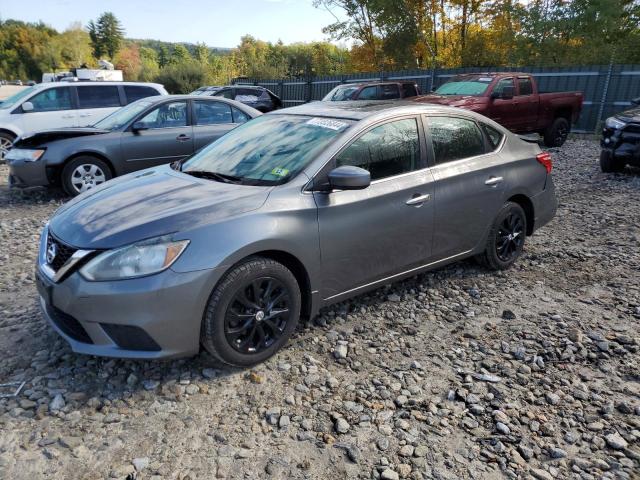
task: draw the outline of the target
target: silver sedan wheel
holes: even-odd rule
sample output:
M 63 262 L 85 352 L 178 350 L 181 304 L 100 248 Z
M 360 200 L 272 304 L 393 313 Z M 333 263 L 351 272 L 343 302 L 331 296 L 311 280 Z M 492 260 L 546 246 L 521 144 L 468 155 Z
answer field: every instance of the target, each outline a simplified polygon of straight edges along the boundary
M 101 168 L 93 164 L 81 164 L 73 172 L 71 176 L 71 184 L 76 192 L 81 193 L 105 182 L 106 178 L 105 174 Z
M 0 137 L 0 160 L 4 160 L 9 150 L 11 149 L 12 145 L 12 141 L 9 139 L 4 137 Z

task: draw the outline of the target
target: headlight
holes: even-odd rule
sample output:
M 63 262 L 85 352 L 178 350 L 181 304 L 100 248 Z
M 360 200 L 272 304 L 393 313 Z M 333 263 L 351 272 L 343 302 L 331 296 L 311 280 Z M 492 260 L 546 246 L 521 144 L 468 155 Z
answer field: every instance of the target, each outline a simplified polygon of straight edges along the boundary
M 29 162 L 33 162 L 39 160 L 45 152 L 45 149 L 28 149 L 12 148 L 7 154 L 5 158 L 7 160 L 20 160 Z
M 610 117 L 606 119 L 605 123 L 606 127 L 613 129 L 622 129 L 626 124 L 626 123 L 614 117 Z
M 158 273 L 170 267 L 178 258 L 189 244 L 189 240 L 171 241 L 165 236 L 154 239 L 102 253 L 90 261 L 80 269 L 80 274 L 88 280 L 93 281 L 101 281 L 127 279 Z

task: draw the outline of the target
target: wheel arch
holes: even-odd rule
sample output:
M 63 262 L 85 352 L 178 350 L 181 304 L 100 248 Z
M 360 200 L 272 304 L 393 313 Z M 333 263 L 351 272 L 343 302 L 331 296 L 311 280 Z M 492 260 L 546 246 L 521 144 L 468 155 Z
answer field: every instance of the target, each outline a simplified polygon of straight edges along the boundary
M 522 193 L 518 193 L 509 197 L 507 201 L 512 202 L 517 204 L 524 210 L 526 218 L 527 228 L 526 233 L 528 236 L 532 235 L 534 231 L 535 217 L 534 205 L 530 198 Z
M 63 162 L 58 165 L 58 171 L 57 176 L 61 175 L 63 170 L 66 165 L 75 159 L 84 156 L 94 157 L 101 160 L 105 162 L 109 168 L 113 177 L 118 176 L 112 161 L 108 157 L 103 154 L 99 152 L 91 151 L 78 151 L 80 152 L 75 152 L 67 157 Z
M 6 134 L 12 136 L 14 139 L 14 141 L 18 136 L 19 135 L 9 129 L 5 128 L 0 128 L 0 133 Z

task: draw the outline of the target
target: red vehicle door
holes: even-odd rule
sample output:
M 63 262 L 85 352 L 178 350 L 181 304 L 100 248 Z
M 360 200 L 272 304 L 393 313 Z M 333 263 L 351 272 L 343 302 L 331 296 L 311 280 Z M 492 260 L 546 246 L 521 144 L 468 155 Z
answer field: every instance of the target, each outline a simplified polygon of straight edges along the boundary
M 491 95 L 488 116 L 498 123 L 509 129 L 513 129 L 517 127 L 519 114 L 517 110 L 514 106 L 514 102 L 513 98 L 503 98 L 504 93 L 506 88 L 511 87 L 511 91 L 515 93 L 515 86 L 513 77 L 506 77 L 498 80 L 494 85 Z
M 517 130 L 523 132 L 532 132 L 536 130 L 538 118 L 539 95 L 534 89 L 533 82 L 530 76 L 518 76 L 516 80 L 516 95 L 514 98 L 514 108 L 517 112 L 517 121 L 514 127 Z

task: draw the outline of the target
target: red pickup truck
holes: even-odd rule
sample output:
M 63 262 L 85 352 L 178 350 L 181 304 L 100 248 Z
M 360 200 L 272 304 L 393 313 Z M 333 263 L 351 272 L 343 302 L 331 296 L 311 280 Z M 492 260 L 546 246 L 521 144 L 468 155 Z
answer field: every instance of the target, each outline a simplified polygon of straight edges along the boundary
M 458 75 L 438 88 L 433 94 L 419 96 L 412 99 L 417 102 L 434 103 L 458 107 L 475 111 L 490 118 L 516 133 L 538 133 L 542 135 L 546 146 L 555 147 L 562 145 L 566 140 L 572 124 L 577 121 L 582 107 L 583 94 L 579 92 L 542 93 L 538 91 L 537 84 L 531 75 L 524 73 L 507 72 L 509 73 L 478 73 Z

